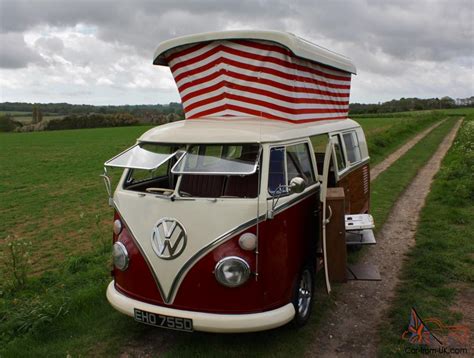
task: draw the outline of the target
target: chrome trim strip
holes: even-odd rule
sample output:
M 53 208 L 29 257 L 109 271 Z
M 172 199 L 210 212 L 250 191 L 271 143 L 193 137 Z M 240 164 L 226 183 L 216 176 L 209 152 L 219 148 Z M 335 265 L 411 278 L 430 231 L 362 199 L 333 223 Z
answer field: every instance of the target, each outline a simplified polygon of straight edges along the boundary
M 160 283 L 148 259 L 130 227 L 126 223 L 116 205 L 114 207 L 117 211 L 122 219 L 123 223 L 129 232 L 134 242 L 137 246 L 155 280 L 159 291 L 164 303 L 169 305 L 173 303 L 177 290 L 185 275 L 195 263 L 203 256 L 218 246 L 239 233 L 253 226 L 258 222 L 263 221 L 267 215 L 261 215 L 258 219 L 254 218 L 226 232 L 204 247 L 202 248 L 188 260 L 178 272 L 172 284 L 169 295 L 165 295 Z
M 234 236 L 240 233 L 266 219 L 266 214 L 261 215 L 257 218 L 254 218 L 236 227 L 229 230 L 201 249 L 190 258 L 181 268 L 173 281 L 169 294 L 165 295 L 160 283 L 155 273 L 135 235 L 123 218 L 123 217 L 116 205 L 113 206 L 117 211 L 122 219 L 123 223 L 129 232 L 135 244 L 138 248 L 155 280 L 157 286 L 161 296 L 165 304 L 170 305 L 173 303 L 178 289 L 182 281 L 187 273 L 198 260 L 208 253 Z M 287 202 L 282 204 L 275 209 L 275 215 L 276 215 L 314 194 L 321 186 L 316 184 L 314 187 L 292 199 Z
M 180 284 L 185 275 L 198 260 L 218 246 L 222 244 L 234 236 L 247 229 L 255 225 L 267 216 L 264 214 L 258 218 L 254 218 L 226 232 L 204 247 L 202 248 L 187 261 L 180 270 L 173 281 L 170 291 L 169 295 L 166 299 L 167 303 L 170 304 L 174 301 L 175 295 Z
M 258 165 L 256 163 L 254 166 L 251 171 L 245 172 L 209 172 L 189 171 L 180 171 L 174 170 L 176 163 L 175 165 L 170 172 L 176 175 L 218 175 L 239 176 L 246 176 L 255 174 Z

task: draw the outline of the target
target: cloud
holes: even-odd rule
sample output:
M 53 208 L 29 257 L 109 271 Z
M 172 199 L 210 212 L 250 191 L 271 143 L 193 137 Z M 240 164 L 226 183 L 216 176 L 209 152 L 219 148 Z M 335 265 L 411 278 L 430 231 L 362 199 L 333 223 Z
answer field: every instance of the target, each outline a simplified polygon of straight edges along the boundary
M 44 51 L 51 54 L 56 53 L 61 53 L 64 48 L 64 44 L 62 40 L 59 38 L 55 36 L 50 36 L 46 37 L 41 37 L 36 40 L 35 45 L 40 51 Z
M 351 57 L 360 71 L 354 81 L 353 100 L 372 101 L 380 96 L 399 94 L 409 96 L 423 89 L 426 93 L 471 95 L 472 91 L 473 31 L 473 4 L 471 0 L 395 0 L 335 0 L 323 2 L 311 0 L 239 1 L 182 0 L 178 1 L 124 0 L 29 1 L 23 0 L 0 0 L 0 12 L 9 16 L 3 16 L 0 25 L 2 40 L 0 67 L 12 69 L 28 67 L 31 76 L 37 76 L 38 82 L 54 84 L 70 82 L 74 86 L 96 86 L 102 90 L 100 98 L 105 98 L 108 92 L 111 101 L 117 101 L 117 93 L 142 93 L 145 98 L 154 98 L 161 103 L 169 99 L 180 100 L 168 70 L 151 65 L 153 51 L 161 41 L 177 36 L 199 32 L 246 28 L 283 30 L 291 32 Z M 18 84 L 9 73 L 2 96 Z M 130 97 L 121 97 L 122 103 L 127 103 Z M 2 80 L 6 75 L 0 70 Z M 95 99 L 87 96 L 88 101 Z
M 7 33 L 3 34 L 0 34 L 0 67 L 10 69 L 14 69 L 26 67 L 29 63 L 43 64 L 44 62 L 41 56 L 28 46 L 25 42 L 23 34 L 19 33 Z
M 70 2 L 47 0 L 33 2 L 24 0 L 2 0 L 2 11 L 10 15 L 2 19 L 1 31 L 25 31 L 43 24 L 60 27 L 75 26 L 80 23 L 97 26 L 97 36 L 106 41 L 114 41 L 134 47 L 140 53 L 152 53 L 152 49 L 160 42 L 171 37 L 198 32 L 221 30 L 234 24 L 240 24 L 245 27 L 280 29 L 294 32 L 320 40 L 331 39 L 378 49 L 397 58 L 432 60 L 445 60 L 461 55 L 471 55 L 473 43 L 473 4 L 471 0 L 437 1 L 423 0 L 411 1 L 337 0 L 324 2 L 304 1 L 217 1 L 201 0 L 161 1 L 137 0 L 132 2 L 123 0 L 90 1 L 86 0 Z

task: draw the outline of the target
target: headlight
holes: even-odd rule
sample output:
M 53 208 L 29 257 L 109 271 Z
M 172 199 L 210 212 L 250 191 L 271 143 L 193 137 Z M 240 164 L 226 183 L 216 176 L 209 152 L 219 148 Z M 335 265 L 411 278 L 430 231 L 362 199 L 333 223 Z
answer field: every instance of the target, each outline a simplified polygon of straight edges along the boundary
M 229 287 L 236 287 L 241 285 L 245 283 L 248 279 L 250 275 L 250 268 L 247 262 L 241 258 L 233 256 L 225 258 L 221 260 L 216 264 L 215 271 L 215 276 L 218 282 L 223 285 Z
M 129 258 L 127 250 L 124 244 L 120 242 L 115 242 L 113 246 L 113 262 L 116 268 L 122 271 L 125 271 L 128 267 L 129 262 Z
M 115 235 L 119 235 L 122 230 L 122 224 L 120 220 L 118 219 L 116 219 L 113 224 L 113 231 Z

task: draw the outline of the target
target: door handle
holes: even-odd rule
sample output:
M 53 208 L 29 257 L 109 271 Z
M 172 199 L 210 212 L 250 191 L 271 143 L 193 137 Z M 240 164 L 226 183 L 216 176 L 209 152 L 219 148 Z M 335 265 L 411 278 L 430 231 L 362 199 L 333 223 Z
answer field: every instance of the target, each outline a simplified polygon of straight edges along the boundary
M 332 217 L 333 213 L 330 205 L 327 205 L 327 207 L 329 211 L 329 218 L 328 216 L 325 220 L 325 222 L 327 225 L 330 221 Z

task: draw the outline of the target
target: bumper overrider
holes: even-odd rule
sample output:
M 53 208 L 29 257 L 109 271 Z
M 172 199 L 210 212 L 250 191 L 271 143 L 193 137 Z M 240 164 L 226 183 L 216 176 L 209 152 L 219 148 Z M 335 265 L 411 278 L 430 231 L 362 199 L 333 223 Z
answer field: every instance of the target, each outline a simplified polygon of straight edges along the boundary
M 217 314 L 191 311 L 181 310 L 160 306 L 150 304 L 133 299 L 117 291 L 112 280 L 107 287 L 107 298 L 111 305 L 117 310 L 122 313 L 132 317 L 134 316 L 134 309 L 138 309 L 144 311 L 167 316 L 171 316 L 192 319 L 194 330 L 201 331 L 221 333 L 255 332 L 275 328 L 283 325 L 291 321 L 296 313 L 293 304 L 289 303 L 283 306 L 273 310 L 259 313 L 245 314 Z

